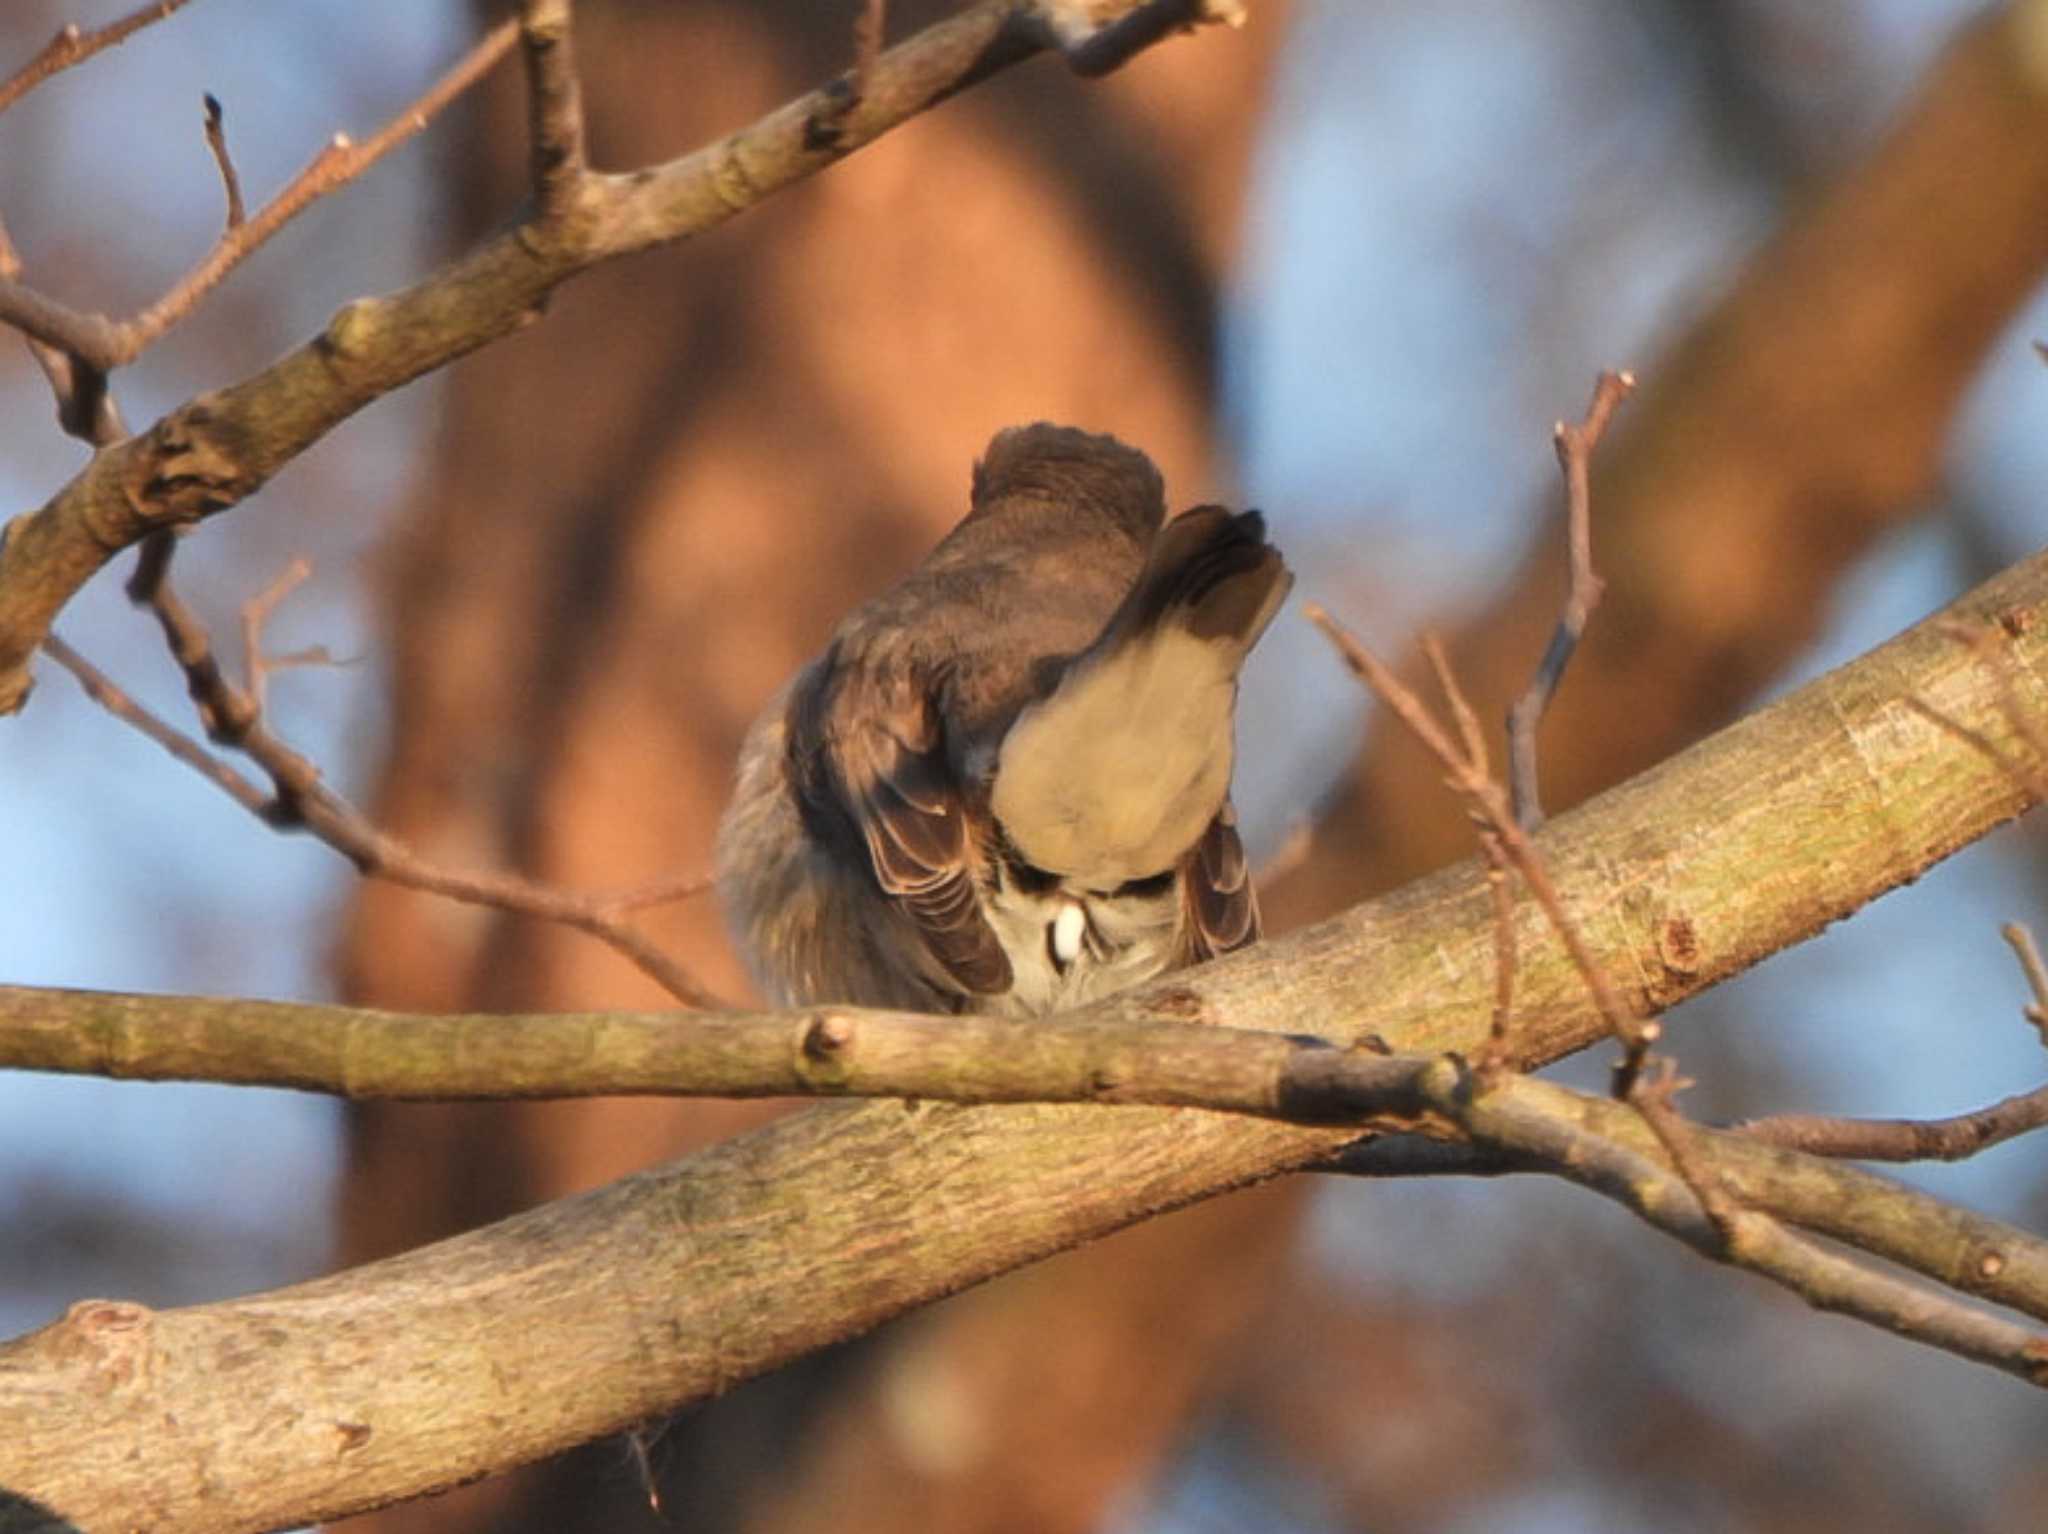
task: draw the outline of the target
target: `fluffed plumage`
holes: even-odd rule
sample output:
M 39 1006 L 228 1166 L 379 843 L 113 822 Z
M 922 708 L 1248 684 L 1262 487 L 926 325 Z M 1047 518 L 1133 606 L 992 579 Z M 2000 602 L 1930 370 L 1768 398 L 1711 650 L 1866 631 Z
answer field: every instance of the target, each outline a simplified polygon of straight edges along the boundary
M 1244 945 L 1257 935 L 1257 907 L 1229 799 L 1238 672 L 1292 583 L 1257 514 L 1202 506 L 1166 522 L 1161 478 L 1145 456 L 1109 438 L 1042 424 L 999 433 L 975 470 L 970 511 L 915 572 L 844 620 L 827 649 L 774 700 L 749 734 L 719 843 L 719 888 L 762 987 L 783 1004 L 832 1002 L 1036 1015 Z

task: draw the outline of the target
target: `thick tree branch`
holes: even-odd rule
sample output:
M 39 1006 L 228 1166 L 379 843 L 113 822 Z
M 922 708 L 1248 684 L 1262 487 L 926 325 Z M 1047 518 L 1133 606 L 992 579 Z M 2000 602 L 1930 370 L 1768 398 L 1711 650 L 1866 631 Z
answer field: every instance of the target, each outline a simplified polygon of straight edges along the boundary
M 955 1289 L 1172 1207 L 1326 1159 L 1356 1133 L 1169 1109 L 989 1108 L 820 1108 L 674 1165 L 355 1272 L 242 1301 L 164 1312 L 100 1303 L 0 1350 L 0 1417 L 24 1426 L 0 1440 L 0 1484 L 35 1496 L 86 1526 L 126 1520 L 164 1531 L 256 1529 L 347 1512 L 518 1463 L 644 1419 Z M 1539 843 L 1595 960 L 1637 1015 L 1650 1015 L 1812 934 L 2011 817 L 2030 801 L 2013 776 L 1909 706 L 1915 699 L 2013 749 L 1998 672 L 1928 623 L 1545 828 Z M 1104 1023 L 1213 1022 L 1347 1042 L 1372 1032 L 1408 1054 L 1470 1049 L 1487 1036 L 1494 978 L 1492 908 L 1481 869 L 1469 862 L 1289 938 L 1113 998 L 1082 1016 Z M 1528 909 L 1519 945 L 1514 1062 L 1535 1065 L 1607 1036 L 1608 1028 L 1555 935 Z M 2048 555 L 1989 582 L 1951 610 L 2000 632 L 2030 708 L 2048 667 Z M 1897 1232 L 1929 1264 L 1975 1252 L 1977 1273 L 1996 1278 L 2008 1259 L 1953 1214 Z M 1802 1217 L 1823 1233 L 1849 1216 L 1834 1190 Z M 1598 1103 L 1629 1118 L 1616 1135 L 1649 1133 L 1631 1108 Z
M 28 660 L 65 602 L 108 558 L 158 529 L 196 521 L 244 501 L 283 465 L 370 401 L 538 319 L 553 287 L 597 263 L 707 231 L 958 92 L 1040 50 L 1038 36 L 1010 0 L 986 0 L 886 51 L 875 63 L 864 99 L 844 109 L 845 87 L 814 91 L 718 142 L 673 161 L 620 174 L 589 174 L 582 178 L 575 220 L 524 222 L 413 287 L 344 306 L 321 335 L 244 382 L 197 397 L 134 438 L 104 451 L 44 506 L 11 522 L 0 550 L 0 713 L 16 711 L 28 696 Z M 104 335 L 70 333 L 60 312 L 17 287 L 0 286 L 20 327 L 89 357 L 104 347 Z M 509 47 L 518 29 L 508 22 L 484 46 Z M 264 222 L 260 213 L 229 238 L 244 237 Z M 566 117 L 551 105 L 543 118 L 557 127 Z
M 1833 1238 L 2048 1320 L 2048 1242 L 1863 1172 L 1792 1152 L 1779 1137 L 1686 1125 L 1690 1166 L 1648 1116 L 1521 1076 L 1470 1073 L 1453 1059 L 1336 1048 L 1323 1039 L 1139 1018 L 1015 1020 L 830 1009 L 781 1014 L 404 1015 L 340 1007 L 0 987 L 0 1064 L 126 1079 L 201 1080 L 302 1088 L 358 1099 L 557 1096 L 644 1093 L 738 1097 L 789 1095 L 892 1097 L 964 1104 L 1067 1103 L 1204 1108 L 1306 1125 L 1350 1125 L 1462 1135 L 1476 1155 L 1574 1180 L 1621 1201 L 1645 1219 L 1717 1259 L 1734 1262 L 1889 1329 L 1953 1348 L 1948 1328 L 1977 1336 L 1934 1294 L 1901 1311 L 1895 1284 L 1866 1284 L 1844 1259 L 1821 1260 L 1743 1217 L 1822 1224 Z M 1963 1353 L 2045 1384 L 2034 1351 L 1971 1345 Z M 1702 1183 L 1724 1190 L 1734 1202 L 1710 1219 L 1726 1238 L 1713 1242 L 1699 1228 Z M 1946 1154 L 1937 1131 L 1929 1154 Z
M 1620 1104 L 1525 1078 L 1492 1081 L 1464 1099 L 1425 1079 L 1425 1096 L 1453 1112 L 1486 1154 L 1518 1156 L 1614 1200 L 1711 1259 L 1744 1268 L 1788 1287 L 1819 1309 L 1837 1311 L 2016 1375 L 2034 1385 L 2048 1385 L 2048 1336 L 1926 1286 L 1900 1280 L 1784 1228 L 1792 1221 L 1850 1243 L 1944 1283 L 2048 1319 L 2048 1243 L 2015 1228 L 1961 1211 L 1886 1179 L 1760 1145 L 1742 1135 L 1684 1126 L 1695 1165 L 1683 1166 L 1640 1103 Z

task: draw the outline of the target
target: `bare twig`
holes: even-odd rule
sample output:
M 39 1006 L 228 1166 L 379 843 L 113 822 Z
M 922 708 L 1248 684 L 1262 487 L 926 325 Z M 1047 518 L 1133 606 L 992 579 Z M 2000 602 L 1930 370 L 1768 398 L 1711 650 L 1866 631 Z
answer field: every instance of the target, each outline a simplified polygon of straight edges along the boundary
M 167 535 L 145 545 L 129 594 L 154 612 L 210 738 L 251 758 L 272 781 L 267 796 L 192 740 L 127 696 L 68 647 L 52 653 L 109 712 L 138 728 L 274 827 L 306 830 L 350 860 L 366 876 L 468 903 L 559 923 L 591 935 L 619 952 L 688 1007 L 715 1007 L 720 1001 L 639 928 L 624 919 L 624 913 L 689 893 L 678 882 L 622 893 L 566 891 L 512 875 L 449 869 L 433 863 L 381 830 L 325 784 L 316 764 L 275 735 L 264 722 L 259 692 L 266 667 L 260 636 L 265 615 L 304 575 L 296 565 L 243 610 L 244 640 L 251 658 L 251 686 L 245 690 L 226 677 L 202 620 L 179 598 L 168 577 L 174 543 Z
M 392 149 L 424 128 L 431 118 L 488 71 L 510 50 L 518 36 L 518 24 L 507 21 L 491 31 L 432 86 L 369 140 L 359 143 L 340 133 L 283 189 L 251 218 L 231 224 L 207 255 L 157 301 L 125 322 L 71 309 L 11 279 L 0 279 L 0 320 L 79 359 L 85 365 L 104 373 L 131 362 L 183 318 L 237 266 L 313 202 L 354 180 Z
M 270 822 L 275 803 L 273 797 L 183 732 L 176 729 L 135 700 L 57 634 L 47 637 L 42 651 L 72 674 L 91 700 L 156 743 L 180 761 L 215 784 L 258 818 Z
M 1102 7 L 1089 0 L 1036 0 L 1028 7 L 1075 73 L 1084 76 L 1100 75 L 1116 69 L 1136 54 L 1174 31 L 1212 23 L 1242 26 L 1247 18 L 1241 0 L 1147 0 L 1104 23 Z
M 1586 416 L 1577 426 L 1560 421 L 1554 428 L 1555 449 L 1566 481 L 1570 567 L 1568 595 L 1552 639 L 1527 689 L 1510 709 L 1507 720 L 1509 772 L 1515 819 L 1525 830 L 1534 830 L 1542 823 L 1536 738 L 1543 714 L 1554 694 L 1605 586 L 1593 567 L 1590 525 L 1590 462 L 1616 408 L 1634 387 L 1634 376 L 1626 371 L 1603 371 L 1598 377 Z
M 1782 1150 L 1741 1132 L 1678 1124 L 1692 1176 L 1679 1170 L 1667 1139 L 1640 1109 L 1520 1075 L 1481 1078 L 1450 1057 L 1343 1049 L 1320 1039 L 1215 1024 L 1198 1028 L 1149 1008 L 1142 988 L 1073 1014 L 1026 1020 L 828 1007 L 781 1013 L 404 1014 L 327 1005 L 194 997 L 144 997 L 0 986 L 0 1066 L 140 1080 L 195 1080 L 300 1088 L 351 1098 L 472 1100 L 603 1095 L 901 1097 L 984 1105 L 1025 1102 L 1198 1108 L 1299 1124 L 1364 1126 L 1405 1138 L 1389 1155 L 1373 1147 L 1345 1149 L 1328 1168 L 1377 1175 L 1551 1173 L 1613 1196 L 1718 1258 L 1742 1261 L 1751 1212 L 1805 1228 L 2034 1316 L 2048 1320 L 2048 1241 L 1861 1169 Z M 1723 1187 L 1728 1205 L 1718 1226 L 1699 1204 L 1698 1186 Z M 1442 1143 L 1413 1144 L 1416 1127 Z M 1645 1074 L 1645 1090 L 1658 1089 L 1662 1072 Z
M 711 890 L 714 882 L 709 875 L 695 874 L 653 881 L 638 888 L 621 891 L 593 898 L 602 910 L 617 912 L 640 910 L 696 897 Z
M 1348 666 L 1444 766 L 1452 788 L 1466 797 L 1487 826 L 1497 835 L 1505 858 L 1533 894 L 1612 1031 L 1624 1046 L 1624 1058 L 1617 1070 L 1616 1096 L 1626 1096 L 1660 1030 L 1656 1022 L 1638 1017 L 1623 1002 L 1563 906 L 1562 899 L 1527 833 L 1515 822 L 1500 786 L 1486 774 L 1484 761 L 1469 762 L 1412 690 L 1317 603 L 1310 603 L 1303 611 L 1331 640 Z
M 223 110 L 218 98 L 209 93 L 204 96 L 205 116 L 204 128 L 206 141 L 222 180 L 226 204 L 225 228 L 230 234 L 244 223 L 246 215 L 240 181 L 227 146 L 223 122 Z
M 2048 1125 L 2048 1085 L 1967 1113 L 1935 1120 L 1865 1119 L 1817 1115 L 1777 1115 L 1735 1124 L 1732 1129 L 1763 1142 L 1808 1154 L 1840 1158 L 1900 1162 L 1961 1160 L 2019 1135 Z M 2048 1041 L 2048 970 L 2029 928 L 2010 921 L 2000 931 L 2018 958 L 2034 999 L 2022 1008 L 2026 1019 Z
M 847 73 L 826 85 L 823 104 L 812 113 L 806 124 L 807 137 L 819 145 L 836 145 L 844 138 L 849 117 L 866 102 L 872 89 L 886 27 L 886 0 L 856 0 L 859 7 L 852 31 L 852 61 Z
M 1686 1123 L 1673 1112 L 1660 1127 L 1657 1106 L 1608 1104 L 1526 1078 L 1510 1077 L 1458 1104 L 1438 1090 L 1429 1094 L 1433 1106 L 1458 1107 L 1460 1124 L 1482 1148 L 1509 1163 L 1529 1161 L 1616 1201 L 1704 1255 L 1770 1278 L 1813 1304 L 2003 1370 L 2038 1386 L 2048 1385 L 2048 1338 L 1946 1293 L 1893 1277 L 1786 1228 L 1782 1221 L 1800 1224 L 1911 1268 L 1950 1289 L 1962 1287 L 2048 1319 L 2048 1295 L 2038 1291 L 2048 1244 L 2009 1227 L 1951 1210 L 1929 1196 L 1848 1167 L 1802 1162 L 1793 1176 L 1778 1152 Z M 1922 1238 L 1936 1229 L 1953 1234 L 1936 1253 Z M 1644 1097 L 1659 1089 L 1662 1062 L 1644 1078 Z M 1690 1173 L 1672 1154 L 1675 1143 L 1691 1164 Z M 1711 1211 L 1701 1189 L 1712 1189 L 1719 1206 Z M 1805 1180 L 1815 1168 L 1831 1174 L 1817 1183 Z M 1651 1134 L 1644 1146 L 1627 1119 Z
M 584 112 L 573 44 L 571 0 L 522 0 L 520 27 L 527 64 L 533 181 L 540 222 L 544 227 L 558 226 L 568 217 L 582 188 L 588 168 Z
M 29 661 L 63 605 L 113 555 L 169 526 L 190 524 L 243 502 L 284 464 L 367 404 L 401 385 L 533 322 L 553 290 L 598 263 L 703 233 L 835 162 L 959 92 L 1030 57 L 1044 44 L 1014 0 L 977 0 L 885 51 L 875 64 L 868 100 L 824 134 L 817 129 L 846 92 L 843 80 L 813 91 L 694 151 L 620 174 L 586 173 L 589 213 L 571 239 L 524 219 L 485 241 L 466 257 L 406 288 L 346 304 L 321 332 L 258 373 L 184 403 L 144 431 L 99 454 L 41 507 L 14 519 L 0 548 L 0 715 L 18 711 L 30 691 Z M 136 338 L 103 317 L 77 314 L 16 281 L 0 281 L 0 318 L 97 364 L 128 354 L 113 343 Z M 517 41 L 517 23 L 507 23 L 378 140 L 314 178 L 322 186 L 421 120 Z M 265 219 L 258 214 L 235 234 L 245 251 Z M 1093 0 L 1110 11 L 1132 0 Z
M 27 93 L 50 78 L 101 51 L 125 41 L 132 34 L 153 23 L 165 19 L 183 7 L 190 0 L 152 0 L 126 16 L 92 31 L 83 31 L 75 24 L 66 25 L 30 62 L 0 85 L 0 114 L 5 112 Z
M 1485 811 L 1470 812 L 1487 870 L 1487 882 L 1493 913 L 1495 993 L 1488 1043 L 1478 1063 L 1484 1072 L 1507 1068 L 1517 959 L 1513 894 L 1508 853 L 1494 824 L 1499 814 L 1498 787 L 1493 781 L 1483 734 L 1475 712 L 1459 684 L 1440 641 L 1434 634 L 1424 636 L 1423 647 L 1463 740 L 1464 762 L 1491 800 Z
M 887 0 L 859 0 L 860 8 L 856 18 L 853 34 L 854 44 L 852 73 L 852 90 L 856 101 L 865 100 L 876 63 L 880 56 L 886 27 Z
M 2030 928 L 2019 922 L 2008 922 L 2001 927 L 2001 935 L 2014 950 L 2028 983 L 2033 1000 L 2023 1008 L 2023 1015 L 2042 1035 L 2044 1043 L 2048 1043 L 2048 970 Z
M 1833 1158 L 1895 1162 L 1958 1161 L 2017 1136 L 2048 1126 L 2048 1085 L 1970 1112 L 1934 1120 L 1860 1119 L 1818 1115 L 1777 1115 L 1736 1123 L 1731 1130 L 1784 1149 Z
M 1674 1103 L 1676 1093 L 1692 1084 L 1678 1075 L 1674 1062 L 1662 1056 L 1651 1058 L 1631 1086 L 1626 1098 L 1657 1137 L 1673 1167 L 1730 1247 L 1736 1239 L 1737 1207 L 1690 1124 Z
M 662 1498 L 658 1479 L 653 1464 L 650 1451 L 653 1430 L 646 1427 L 637 1427 L 628 1431 L 625 1438 L 633 1459 L 635 1472 L 650 1512 L 663 1523 L 669 1522 L 669 1515 Z
M 263 631 L 275 609 L 311 575 L 311 563 L 303 557 L 295 557 L 267 588 L 244 604 L 241 614 L 241 629 L 244 651 L 245 681 L 256 713 L 260 715 L 267 708 L 267 684 L 274 662 L 265 651 L 262 640 Z
M 25 343 L 47 378 L 57 402 L 59 425 L 68 433 L 100 446 L 109 446 L 127 436 L 126 426 L 109 390 L 105 373 L 87 366 L 63 350 L 27 336 Z M 0 281 L 13 281 L 19 277 L 23 266 L 4 225 L 0 223 Z

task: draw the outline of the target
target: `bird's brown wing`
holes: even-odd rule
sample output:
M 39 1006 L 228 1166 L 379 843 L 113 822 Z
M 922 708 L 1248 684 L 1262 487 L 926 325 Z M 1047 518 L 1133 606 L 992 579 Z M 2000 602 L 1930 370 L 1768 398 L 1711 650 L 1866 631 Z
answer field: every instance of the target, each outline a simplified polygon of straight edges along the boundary
M 1259 937 L 1260 927 L 1256 898 L 1233 807 L 1227 799 L 1202 836 L 1182 861 L 1181 887 L 1186 917 L 1183 941 L 1183 962 L 1198 963 L 1247 945 Z
M 1008 991 L 1013 979 L 1009 959 L 982 912 L 975 879 L 979 850 L 964 796 L 947 759 L 943 727 L 933 688 L 915 676 L 857 673 L 844 679 L 848 694 L 835 699 L 831 712 L 838 726 L 825 731 L 824 748 L 844 806 L 864 842 L 878 887 L 909 915 L 931 956 L 966 991 L 984 996 Z

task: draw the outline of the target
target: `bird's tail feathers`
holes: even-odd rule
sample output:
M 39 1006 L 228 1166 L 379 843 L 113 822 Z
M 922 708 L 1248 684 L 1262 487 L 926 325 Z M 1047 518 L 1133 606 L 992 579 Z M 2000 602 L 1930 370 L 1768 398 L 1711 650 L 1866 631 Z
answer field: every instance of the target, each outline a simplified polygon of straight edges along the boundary
M 1097 641 L 1068 665 L 1051 693 L 1022 712 L 1003 740 L 993 787 L 993 809 L 1013 848 L 1040 867 L 1100 889 L 1165 872 L 1201 837 L 1229 792 L 1238 672 L 1291 586 L 1292 576 L 1265 536 L 1261 514 L 1201 506 L 1166 524 L 1136 583 Z

